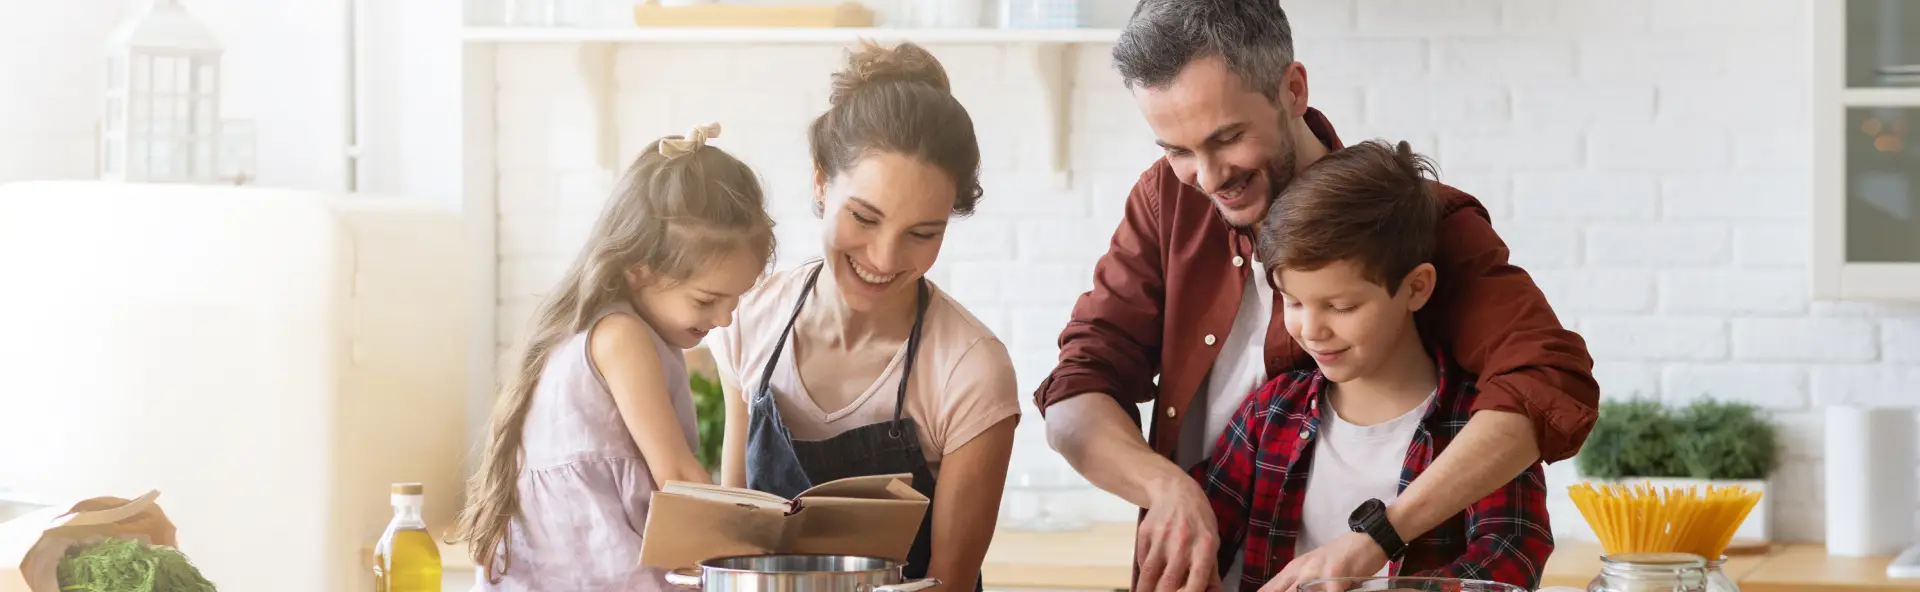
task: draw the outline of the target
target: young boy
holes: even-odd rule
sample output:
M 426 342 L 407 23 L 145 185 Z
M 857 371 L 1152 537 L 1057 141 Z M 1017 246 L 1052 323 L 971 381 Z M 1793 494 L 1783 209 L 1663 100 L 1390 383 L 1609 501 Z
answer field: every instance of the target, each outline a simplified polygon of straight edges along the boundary
M 1276 200 L 1260 232 L 1259 253 L 1283 302 L 1287 332 L 1315 360 L 1317 367 L 1278 376 L 1250 395 L 1215 445 L 1210 458 L 1193 469 L 1219 520 L 1221 571 L 1241 560 L 1239 590 L 1262 590 L 1294 557 L 1353 532 L 1377 543 L 1390 561 L 1379 576 L 1431 576 L 1492 580 L 1535 589 L 1553 544 L 1547 517 L 1543 471 L 1538 464 L 1449 521 L 1405 543 L 1386 520 L 1385 507 L 1440 454 L 1468 420 L 1475 397 L 1474 380 L 1421 338 L 1414 315 L 1433 293 L 1437 279 L 1430 260 L 1441 206 L 1434 193 L 1431 163 L 1408 148 L 1375 141 L 1344 148 L 1313 164 Z M 1264 589 L 1292 591 L 1293 582 L 1274 581 Z

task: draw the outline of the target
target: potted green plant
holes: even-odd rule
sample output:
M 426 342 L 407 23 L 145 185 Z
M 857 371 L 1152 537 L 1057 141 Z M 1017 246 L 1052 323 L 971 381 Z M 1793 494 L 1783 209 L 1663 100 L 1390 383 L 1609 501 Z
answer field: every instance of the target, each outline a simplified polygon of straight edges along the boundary
M 1652 400 L 1636 399 L 1603 402 L 1594 427 L 1575 461 L 1581 477 L 1591 481 L 1631 484 L 1648 482 L 1663 487 L 1739 486 L 1762 493 L 1761 500 L 1735 533 L 1735 540 L 1763 542 L 1770 540 L 1771 504 L 1768 479 L 1779 466 L 1778 432 L 1760 409 L 1750 404 L 1702 398 L 1676 410 Z
M 695 452 L 698 459 L 714 476 L 715 482 L 718 483 L 724 435 L 725 403 L 723 390 L 718 380 L 710 378 L 699 372 L 689 372 L 691 392 L 695 403 L 696 421 L 699 445 Z

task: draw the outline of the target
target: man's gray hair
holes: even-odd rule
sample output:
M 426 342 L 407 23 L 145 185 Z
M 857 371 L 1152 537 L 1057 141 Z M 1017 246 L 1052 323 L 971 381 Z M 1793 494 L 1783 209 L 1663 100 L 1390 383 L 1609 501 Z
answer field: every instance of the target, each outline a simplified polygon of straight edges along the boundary
M 1290 26 L 1278 0 L 1140 0 L 1112 51 L 1113 62 L 1128 88 L 1142 87 L 1155 89 L 1167 86 L 1186 65 L 1198 59 L 1217 55 L 1223 58 L 1229 69 L 1249 88 L 1270 96 L 1276 93 L 1288 66 L 1293 62 L 1293 46 Z

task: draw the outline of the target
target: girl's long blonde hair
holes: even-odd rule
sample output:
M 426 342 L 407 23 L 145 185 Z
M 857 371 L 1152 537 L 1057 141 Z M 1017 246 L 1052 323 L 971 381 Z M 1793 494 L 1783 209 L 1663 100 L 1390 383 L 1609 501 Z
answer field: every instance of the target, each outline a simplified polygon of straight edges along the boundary
M 704 146 L 705 139 L 719 130 L 711 126 L 697 129 L 688 137 L 672 136 L 650 143 L 627 171 L 605 206 L 584 246 L 557 285 L 544 297 L 516 351 L 517 361 L 502 385 L 493 410 L 481 465 L 468 483 L 467 502 L 449 540 L 469 542 L 472 558 L 492 583 L 498 581 L 494 559 L 505 552 L 510 520 L 518 511 L 517 483 L 522 469 L 522 440 L 524 424 L 533 394 L 552 351 L 579 332 L 586 331 L 596 312 L 607 305 L 632 297 L 624 271 L 638 267 L 653 281 L 683 281 L 723 257 L 743 249 L 769 263 L 774 250 L 773 222 L 766 212 L 763 190 L 751 168 L 718 148 Z M 502 557 L 498 574 L 508 571 L 511 558 Z

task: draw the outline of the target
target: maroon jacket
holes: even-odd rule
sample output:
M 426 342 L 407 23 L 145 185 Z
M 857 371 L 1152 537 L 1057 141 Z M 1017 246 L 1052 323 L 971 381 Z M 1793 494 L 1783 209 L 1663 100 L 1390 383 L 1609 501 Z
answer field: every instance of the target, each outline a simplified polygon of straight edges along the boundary
M 1254 234 L 1227 225 L 1205 194 L 1180 182 L 1164 158 L 1142 174 L 1129 194 L 1123 219 L 1094 272 L 1094 289 L 1080 296 L 1059 339 L 1059 364 L 1037 389 L 1034 400 L 1039 409 L 1079 395 L 1097 393 L 1113 397 L 1132 415 L 1136 404 L 1151 401 L 1155 417 L 1147 441 L 1160 455 L 1173 459 L 1183 416 L 1213 365 L 1237 311 L 1254 249 Z M 1438 193 L 1446 210 L 1438 228 L 1435 258 L 1437 285 L 1433 300 L 1416 315 L 1422 334 L 1438 340 L 1462 369 L 1479 377 L 1473 410 L 1501 410 L 1530 416 L 1544 460 L 1552 462 L 1573 456 L 1596 420 L 1599 391 L 1583 338 L 1562 327 L 1541 291 L 1524 271 L 1508 262 L 1508 248 L 1493 230 L 1488 212 L 1474 197 L 1442 184 Z M 1267 377 L 1313 365 L 1310 357 L 1285 333 L 1284 306 L 1276 301 L 1264 346 Z M 1332 127 L 1318 110 L 1308 109 L 1306 124 L 1330 150 L 1342 147 Z

